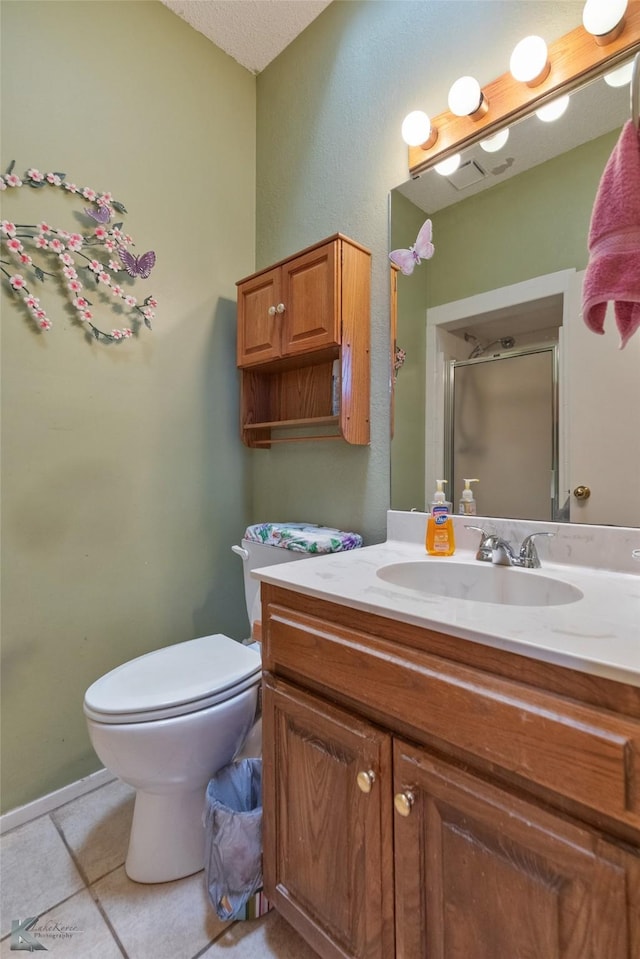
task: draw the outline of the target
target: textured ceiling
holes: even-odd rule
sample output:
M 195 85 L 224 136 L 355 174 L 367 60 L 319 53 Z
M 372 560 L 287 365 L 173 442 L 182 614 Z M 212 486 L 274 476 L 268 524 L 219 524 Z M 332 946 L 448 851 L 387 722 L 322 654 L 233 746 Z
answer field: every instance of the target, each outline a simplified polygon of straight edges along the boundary
M 283 50 L 328 6 L 331 0 L 161 0 L 166 6 L 254 74 L 261 72 Z

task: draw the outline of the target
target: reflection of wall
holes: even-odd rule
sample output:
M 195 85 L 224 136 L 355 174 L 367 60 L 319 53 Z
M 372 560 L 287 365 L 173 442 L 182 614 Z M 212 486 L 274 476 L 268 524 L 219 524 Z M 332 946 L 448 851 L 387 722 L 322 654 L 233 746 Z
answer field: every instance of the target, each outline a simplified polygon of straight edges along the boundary
M 251 272 L 254 262 L 255 78 L 158 2 L 2 3 L 2 171 L 14 158 L 21 173 L 29 166 L 62 171 L 78 184 L 112 192 L 130 211 L 124 221 L 142 250 L 154 248 L 158 260 L 150 281 L 135 286 L 155 294 L 159 304 L 153 331 L 115 347 L 87 342 L 70 321 L 52 279 L 38 291 L 55 324 L 50 333 L 39 336 L 2 283 L 2 780 L 4 809 L 26 802 L 90 773 L 100 765 L 89 743 L 81 705 L 86 687 L 106 669 L 150 649 L 219 630 L 246 636 L 241 563 L 229 550 L 246 525 L 245 460 L 238 434 L 238 384 L 235 366 L 235 279 Z M 47 189 L 2 192 L 3 218 L 36 223 L 47 217 Z M 119 323 L 114 315 L 104 314 L 108 330 Z
M 426 267 L 427 284 L 426 299 L 420 304 L 418 287 L 407 314 L 398 302 L 398 340 L 411 342 L 418 336 L 414 324 L 424 331 L 426 308 L 438 305 L 563 269 L 585 267 L 587 258 L 587 237 L 592 208 L 599 181 L 618 134 L 614 131 L 490 189 L 432 215 L 435 254 Z M 413 476 L 416 460 L 425 458 L 424 429 L 418 429 L 411 417 L 397 412 L 393 444 L 392 507 L 404 509 L 416 504 L 413 495 Z M 392 216 L 400 209 L 403 222 L 411 222 L 406 206 L 397 202 L 406 198 L 393 194 Z M 404 475 L 404 460 L 395 446 L 410 450 L 411 476 Z M 414 207 L 414 223 L 422 223 L 426 214 Z M 400 382 L 396 402 L 401 404 L 407 400 Z M 415 281 L 411 278 L 399 278 L 404 280 L 407 287 Z M 420 506 L 425 496 L 421 494 L 417 501 Z M 407 496 L 408 485 L 412 496 Z
M 567 268 L 583 269 L 587 261 L 587 237 L 592 208 L 601 175 L 618 135 L 617 131 L 592 141 L 433 215 L 433 233 L 436 249 L 429 275 L 428 306 L 433 306 Z
M 399 346 L 406 351 L 406 360 L 398 374 L 395 391 L 395 430 L 392 444 L 391 467 L 391 480 L 394 493 L 393 502 L 394 509 L 422 508 L 424 495 L 425 379 L 424 373 L 425 353 L 425 309 L 431 261 L 425 261 L 409 276 L 397 275 L 398 316 L 403 318 L 397 341 Z M 408 248 L 415 240 L 426 216 L 401 194 L 394 192 L 391 198 L 391 248 Z

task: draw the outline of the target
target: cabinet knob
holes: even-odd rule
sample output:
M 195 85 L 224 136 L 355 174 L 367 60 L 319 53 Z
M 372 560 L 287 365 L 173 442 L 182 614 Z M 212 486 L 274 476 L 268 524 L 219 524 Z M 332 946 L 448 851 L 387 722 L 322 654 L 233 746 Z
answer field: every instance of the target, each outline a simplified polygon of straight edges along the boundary
M 409 791 L 404 791 L 406 792 L 396 794 L 394 798 L 394 805 L 397 812 L 404 817 L 408 817 L 411 811 L 412 806 L 414 802 L 414 795 Z
M 574 490 L 574 495 L 578 500 L 582 501 L 586 501 L 590 497 L 591 493 L 590 488 L 584 485 L 578 485 Z
M 276 313 L 281 314 L 285 312 L 285 306 L 283 303 L 279 303 L 276 308 Z
M 268 315 L 273 316 L 276 314 L 276 307 L 273 305 L 268 308 Z
M 369 770 L 367 771 L 359 771 L 357 775 L 357 784 L 360 790 L 364 793 L 369 793 L 371 790 L 376 778 L 375 774 L 373 770 Z

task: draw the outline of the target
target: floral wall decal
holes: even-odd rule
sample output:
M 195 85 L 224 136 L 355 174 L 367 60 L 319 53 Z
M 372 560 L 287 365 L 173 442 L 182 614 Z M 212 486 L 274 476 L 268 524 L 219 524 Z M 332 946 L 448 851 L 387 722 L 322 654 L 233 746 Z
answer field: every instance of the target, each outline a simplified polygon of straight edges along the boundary
M 37 224 L 17 224 L 4 219 L 0 223 L 0 239 L 9 259 L 0 258 L 0 268 L 13 292 L 18 295 L 39 329 L 46 332 L 52 328 L 52 322 L 24 274 L 31 274 L 36 282 L 44 282 L 47 277 L 59 276 L 78 320 L 89 329 L 94 338 L 102 342 L 119 342 L 133 336 L 135 331 L 131 326 L 104 331 L 96 325 L 93 304 L 87 291 L 87 280 L 100 294 L 111 293 L 113 306 L 125 307 L 130 310 L 136 327 L 143 323 L 150 330 L 158 301 L 149 294 L 140 304 L 130 291 L 130 279 L 148 279 L 156 261 L 155 252 L 150 250 L 140 256 L 133 254 L 129 248 L 134 245 L 132 237 L 124 231 L 122 222 L 111 222 L 116 216 L 127 213 L 126 208 L 109 193 L 78 186 L 66 180 L 66 174 L 55 172 L 42 173 L 35 168 L 29 168 L 22 178 L 13 173 L 13 161 L 4 175 L 0 176 L 0 191 L 28 186 L 34 189 L 53 187 L 80 197 L 94 205 L 83 207 L 82 213 L 90 222 L 86 229 L 76 232 L 59 229 L 44 221 Z M 48 264 L 53 257 L 59 273 L 49 272 L 35 262 L 34 255 Z

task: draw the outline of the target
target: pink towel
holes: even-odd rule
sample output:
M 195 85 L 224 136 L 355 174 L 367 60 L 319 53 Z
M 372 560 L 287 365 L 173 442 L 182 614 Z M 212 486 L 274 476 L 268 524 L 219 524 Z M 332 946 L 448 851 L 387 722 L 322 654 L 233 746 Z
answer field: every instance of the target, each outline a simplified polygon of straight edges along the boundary
M 592 214 L 588 241 L 589 259 L 583 286 L 583 317 L 586 324 L 593 332 L 603 334 L 606 308 L 609 301 L 614 302 L 615 321 L 621 337 L 621 350 L 640 325 L 640 134 L 631 120 L 627 121 L 602 175 Z

